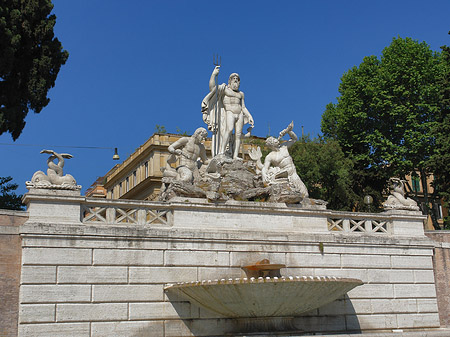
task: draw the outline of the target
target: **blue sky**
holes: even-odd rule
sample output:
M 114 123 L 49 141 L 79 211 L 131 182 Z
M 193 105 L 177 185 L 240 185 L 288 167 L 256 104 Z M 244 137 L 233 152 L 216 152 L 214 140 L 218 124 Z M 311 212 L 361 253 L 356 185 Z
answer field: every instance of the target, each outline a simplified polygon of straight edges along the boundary
M 254 135 L 263 136 L 276 134 L 294 119 L 296 133 L 301 135 L 301 125 L 312 137 L 320 133 L 321 116 L 327 104 L 336 101 L 341 76 L 350 68 L 361 63 L 364 56 L 379 55 L 395 36 L 408 37 L 428 43 L 437 52 L 443 44 L 450 45 L 450 1 L 403 1 L 256 1 L 84 1 L 54 0 L 54 13 L 57 17 L 55 33 L 71 56 L 60 71 L 55 87 L 49 93 L 50 103 L 40 114 L 28 113 L 24 131 L 15 143 L 8 133 L 0 136 L 1 176 L 13 176 L 21 194 L 26 192 L 25 183 L 38 170 L 46 170 L 47 155 L 38 154 L 44 147 L 73 154 L 74 158 L 66 161 L 65 172 L 73 175 L 85 191 L 98 176 L 103 176 L 116 162 L 112 161 L 113 150 L 72 148 L 68 147 L 118 147 L 122 161 L 154 133 L 156 124 L 165 126 L 168 132 L 175 133 L 177 129 L 191 133 L 198 127 L 204 126 L 200 109 L 201 100 L 207 94 L 214 53 L 223 58 L 219 82 L 226 82 L 230 73 L 237 72 L 241 75 L 241 90 L 245 92 L 246 104 L 255 121 Z M 19 144 L 37 144 L 32 147 Z

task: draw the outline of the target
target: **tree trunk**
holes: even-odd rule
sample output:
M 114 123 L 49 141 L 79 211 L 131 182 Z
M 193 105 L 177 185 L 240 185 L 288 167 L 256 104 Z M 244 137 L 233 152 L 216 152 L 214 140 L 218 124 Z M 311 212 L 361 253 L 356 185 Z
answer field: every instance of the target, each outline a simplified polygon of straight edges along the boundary
M 420 171 L 420 177 L 422 185 L 424 196 L 424 205 L 423 209 L 425 215 L 430 215 L 434 229 L 439 230 L 440 230 L 440 227 L 437 221 L 437 217 L 435 212 L 436 212 L 434 207 L 430 207 L 428 188 L 427 180 L 427 176 L 424 170 L 422 168 Z

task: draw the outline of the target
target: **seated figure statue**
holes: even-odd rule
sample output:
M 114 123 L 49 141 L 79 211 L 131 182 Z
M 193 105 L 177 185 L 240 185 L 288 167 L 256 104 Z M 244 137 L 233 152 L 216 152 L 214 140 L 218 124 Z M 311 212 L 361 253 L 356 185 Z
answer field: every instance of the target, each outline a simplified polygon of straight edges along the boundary
M 260 160 L 262 155 L 259 148 L 250 152 L 250 157 L 257 162 L 257 167 L 260 171 L 264 182 L 269 185 L 278 184 L 286 182 L 297 191 L 299 192 L 302 198 L 308 198 L 308 193 L 307 188 L 298 175 L 292 158 L 287 149 L 294 144 L 298 139 L 293 130 L 294 123 L 292 121 L 287 128 L 281 131 L 278 138 L 270 137 L 266 138 L 266 144 L 272 151 L 267 155 L 263 165 Z M 286 133 L 290 136 L 289 141 L 281 142 L 282 138 Z
M 207 162 L 206 151 L 202 142 L 207 136 L 207 132 L 205 128 L 199 127 L 191 137 L 183 137 L 178 140 L 169 146 L 168 150 L 171 154 L 168 159 L 166 166 L 163 172 L 163 177 L 183 182 L 193 183 L 196 178 L 198 178 L 198 169 L 197 160 L 200 159 L 204 165 Z M 174 169 L 171 165 L 176 162 L 178 156 L 179 158 L 179 166 Z

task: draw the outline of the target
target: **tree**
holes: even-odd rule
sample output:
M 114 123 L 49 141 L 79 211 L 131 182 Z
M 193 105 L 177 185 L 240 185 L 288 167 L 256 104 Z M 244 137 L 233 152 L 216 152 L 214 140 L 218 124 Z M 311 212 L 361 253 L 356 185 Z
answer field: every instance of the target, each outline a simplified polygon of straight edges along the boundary
M 329 202 L 328 208 L 336 210 L 352 210 L 354 205 L 357 201 L 357 196 L 352 190 L 352 170 L 353 164 L 351 160 L 346 158 L 340 146 L 337 141 L 330 140 L 326 141 L 319 139 L 310 140 L 306 137 L 295 143 L 289 151 L 294 161 L 297 172 L 308 189 L 309 195 L 312 198 L 325 200 Z
M 17 195 L 13 192 L 18 188 L 18 184 L 10 183 L 13 177 L 0 177 L 0 209 L 23 210 L 23 205 L 21 201 L 23 195 Z
M 443 68 L 442 75 L 439 80 L 440 88 L 440 97 L 442 106 L 437 116 L 437 122 L 435 126 L 434 133 L 436 140 L 435 152 L 431 159 L 431 168 L 434 174 L 434 188 L 444 202 L 444 206 L 448 209 L 450 205 L 450 119 L 450 47 L 446 46 L 442 46 L 442 58 Z M 444 220 L 444 228 L 450 229 L 450 217 L 447 216 Z
M 389 178 L 395 176 L 404 177 L 418 169 L 424 184 L 430 172 L 429 161 L 436 143 L 432 131 L 435 126 L 440 104 L 438 79 L 442 69 L 439 53 L 433 52 L 425 42 L 420 43 L 409 38 L 403 39 L 399 37 L 393 39 L 392 43 L 384 49 L 380 60 L 375 56 L 365 57 L 359 67 L 354 67 L 343 75 L 339 89 L 341 96 L 337 98 L 337 104 L 330 103 L 322 117 L 322 130 L 324 137 L 337 140 L 345 152 L 354 163 L 354 191 L 361 196 L 371 190 L 380 194 L 386 186 Z
M 31 108 L 37 114 L 49 103 L 48 92 L 54 85 L 61 66 L 65 63 L 68 57 L 68 52 L 62 49 L 62 45 L 54 35 L 53 30 L 56 20 L 56 16 L 50 14 L 53 6 L 50 0 L 3 0 L 0 10 L 0 133 L 9 132 L 14 140 L 19 137 L 25 125 L 24 119 Z

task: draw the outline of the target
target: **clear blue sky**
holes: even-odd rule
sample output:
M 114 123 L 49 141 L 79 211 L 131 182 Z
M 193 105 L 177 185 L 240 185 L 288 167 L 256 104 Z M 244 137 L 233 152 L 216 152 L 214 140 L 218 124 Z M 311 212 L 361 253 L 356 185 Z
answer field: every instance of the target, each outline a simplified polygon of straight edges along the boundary
M 383 1 L 186 1 L 118 1 L 54 0 L 54 11 L 57 17 L 55 33 L 70 55 L 66 65 L 61 68 L 55 87 L 49 93 L 51 103 L 39 114 L 29 113 L 24 131 L 15 144 L 41 144 L 46 146 L 0 146 L 1 165 L 0 176 L 12 176 L 20 186 L 18 193 L 26 193 L 25 182 L 38 170 L 46 170 L 47 155 L 38 154 L 41 149 L 48 148 L 74 155 L 66 164 L 65 172 L 73 175 L 85 191 L 98 176 L 103 176 L 116 162 L 112 161 L 113 150 L 99 150 L 53 147 L 52 145 L 106 147 L 118 147 L 122 161 L 154 133 L 156 124 L 165 126 L 168 132 L 175 133 L 177 129 L 191 133 L 203 124 L 200 109 L 201 100 L 208 91 L 208 82 L 212 70 L 213 54 L 217 53 L 223 58 L 219 82 L 226 82 L 230 73 L 237 72 L 241 75 L 241 90 L 245 92 L 246 104 L 255 121 L 254 135 L 261 136 L 277 133 L 294 119 L 296 133 L 301 134 L 301 126 L 313 136 L 319 134 L 321 117 L 327 103 L 336 101 L 341 75 L 350 68 L 361 63 L 364 56 L 379 55 L 395 36 L 408 37 L 428 43 L 437 52 L 443 44 L 450 45 L 450 0 L 428 1 L 419 0 Z M 0 143 L 14 144 L 9 134 L 2 134 Z

